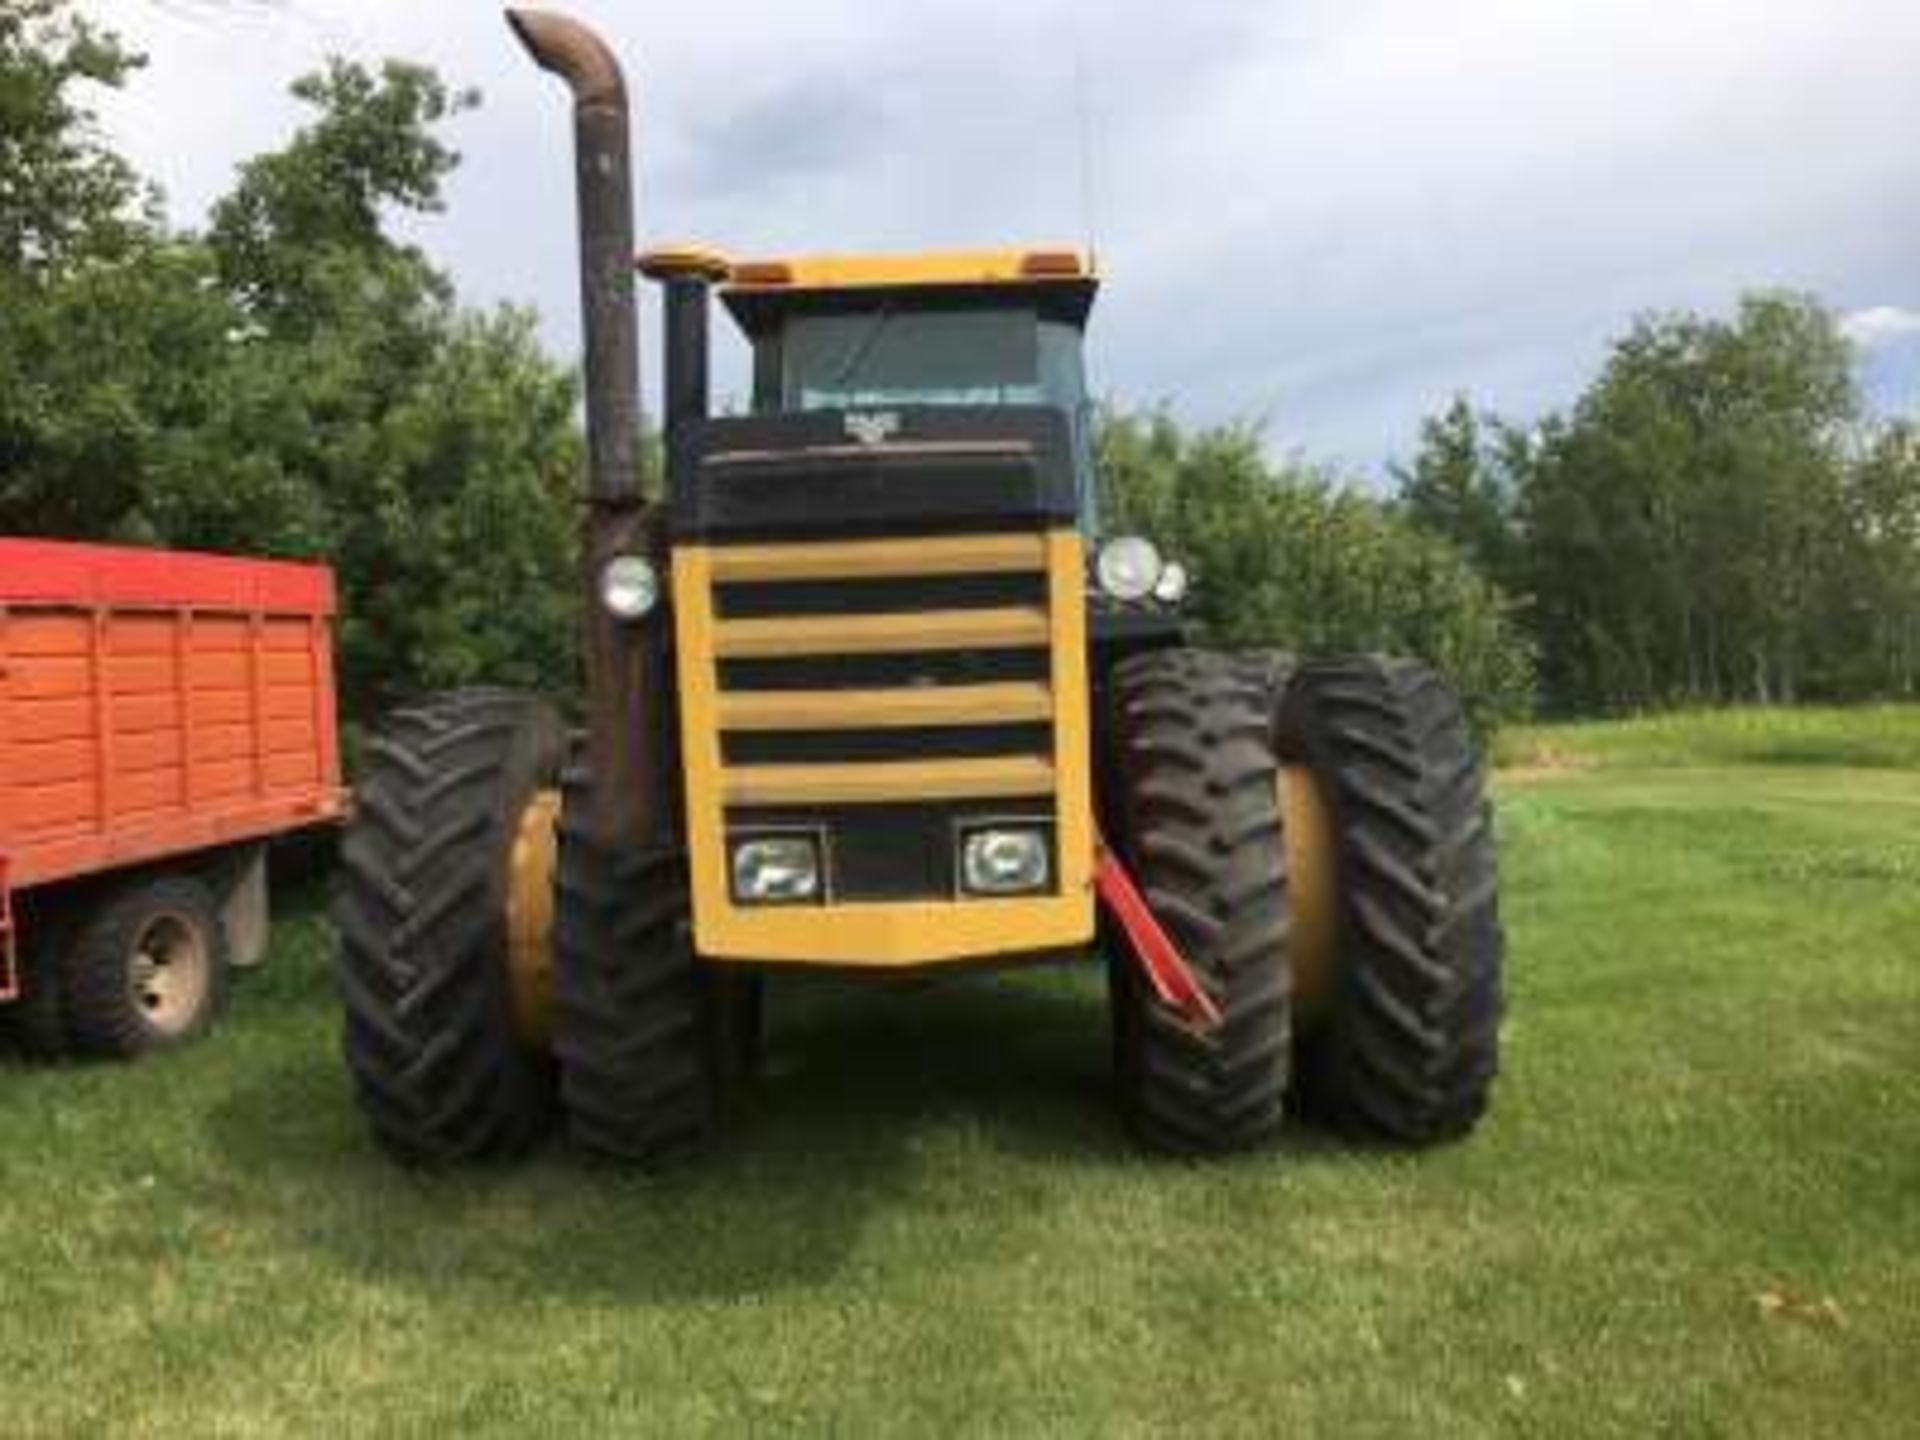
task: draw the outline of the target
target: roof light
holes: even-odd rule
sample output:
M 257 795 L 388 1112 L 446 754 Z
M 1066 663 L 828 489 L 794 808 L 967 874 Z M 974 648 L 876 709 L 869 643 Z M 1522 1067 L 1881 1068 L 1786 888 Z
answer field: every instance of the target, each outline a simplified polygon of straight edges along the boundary
M 1081 257 L 1074 251 L 1028 251 L 1021 260 L 1021 274 L 1030 277 L 1079 277 L 1084 273 Z
M 754 261 L 736 264 L 732 268 L 731 277 L 734 284 L 745 286 L 782 286 L 791 284 L 794 278 L 792 268 L 788 263 L 776 261 Z
M 643 275 L 652 280 L 696 279 L 716 283 L 729 279 L 733 268 L 725 256 L 716 251 L 689 245 L 672 245 L 645 250 L 637 258 L 637 267 Z

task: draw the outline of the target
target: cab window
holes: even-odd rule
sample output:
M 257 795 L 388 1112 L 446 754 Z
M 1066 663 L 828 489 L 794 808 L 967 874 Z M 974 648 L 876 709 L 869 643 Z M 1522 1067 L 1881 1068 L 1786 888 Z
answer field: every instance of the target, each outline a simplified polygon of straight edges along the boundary
M 755 409 L 761 412 L 860 409 L 893 405 L 1048 405 L 1063 411 L 1068 420 L 1084 525 L 1093 526 L 1093 416 L 1085 379 L 1082 332 L 1073 324 L 1044 319 L 1033 309 L 1021 307 L 905 310 L 883 301 L 862 311 L 791 315 L 762 345 L 756 364 Z

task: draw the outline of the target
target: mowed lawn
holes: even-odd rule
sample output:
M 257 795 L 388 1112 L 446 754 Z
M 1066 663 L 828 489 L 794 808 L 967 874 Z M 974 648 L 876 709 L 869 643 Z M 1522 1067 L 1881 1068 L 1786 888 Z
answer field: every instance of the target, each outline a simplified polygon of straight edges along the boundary
M 1276 1153 L 1203 1166 L 1140 1157 L 1118 1131 L 1105 1099 L 1105 1005 L 1093 970 L 887 989 L 778 991 L 769 1081 L 727 1149 L 701 1167 L 660 1181 L 608 1171 L 558 1151 L 521 1167 L 449 1176 L 408 1174 L 376 1154 L 353 1113 L 339 1060 L 318 902 L 291 906 L 270 971 L 247 979 L 216 1042 L 141 1068 L 0 1069 L 0 1434 L 179 1434 L 404 1431 L 540 1434 L 751 1431 L 1083 1433 L 1910 1435 L 1920 1431 L 1920 710 L 1714 718 L 1509 735 L 1499 789 L 1511 948 L 1506 1070 L 1491 1121 L 1472 1141 L 1425 1156 L 1366 1153 L 1301 1132 Z

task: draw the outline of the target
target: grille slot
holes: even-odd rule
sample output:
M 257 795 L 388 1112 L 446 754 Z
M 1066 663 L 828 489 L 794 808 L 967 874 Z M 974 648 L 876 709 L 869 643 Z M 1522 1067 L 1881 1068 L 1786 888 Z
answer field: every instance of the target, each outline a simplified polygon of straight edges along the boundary
M 717 677 L 723 699 L 752 692 L 893 690 L 897 691 L 928 691 L 1013 682 L 1047 683 L 1050 678 L 1050 654 L 1044 649 L 961 651 L 895 654 L 780 656 L 720 660 Z
M 1049 634 L 1046 610 L 1039 607 L 1000 607 L 975 609 L 848 615 L 766 616 L 717 622 L 714 628 L 714 651 L 720 658 L 752 658 L 783 655 L 893 653 L 939 650 L 1006 649 L 1046 646 Z
M 723 731 L 722 756 L 728 766 L 807 763 L 852 763 L 911 759 L 923 756 L 973 758 L 1012 755 L 1048 755 L 1051 750 L 1051 727 L 1046 724 L 967 724 L 935 727 L 894 727 L 872 728 L 845 726 L 829 729 Z
M 991 573 L 866 579 L 770 581 L 750 584 L 722 583 L 715 590 L 715 614 L 723 620 L 775 616 L 844 615 L 1016 607 L 1044 607 L 1046 602 L 1045 575 L 1036 573 Z
M 731 736 L 758 731 L 782 731 L 892 729 L 939 726 L 1015 724 L 1049 719 L 1053 708 L 1052 693 L 1045 683 L 992 683 L 978 684 L 920 685 L 885 689 L 777 689 L 750 693 L 730 692 L 720 701 L 720 728 Z
M 998 757 L 845 764 L 734 766 L 725 770 L 724 795 L 728 806 L 832 805 L 892 802 L 911 797 L 933 800 L 1016 797 L 1029 798 L 1052 795 L 1056 783 L 1051 761 L 1027 756 Z

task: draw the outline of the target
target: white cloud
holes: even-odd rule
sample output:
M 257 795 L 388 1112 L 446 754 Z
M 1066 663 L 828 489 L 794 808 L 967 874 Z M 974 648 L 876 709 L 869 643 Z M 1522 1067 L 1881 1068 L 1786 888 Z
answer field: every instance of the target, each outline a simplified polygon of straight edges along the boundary
M 1889 305 L 1877 305 L 1856 310 L 1845 315 L 1842 320 L 1842 333 L 1863 349 L 1872 350 L 1920 335 L 1920 311 Z

